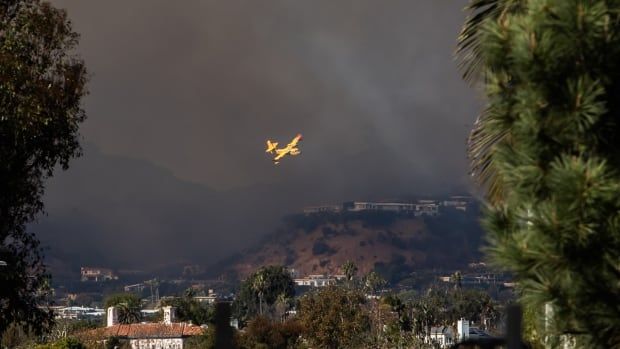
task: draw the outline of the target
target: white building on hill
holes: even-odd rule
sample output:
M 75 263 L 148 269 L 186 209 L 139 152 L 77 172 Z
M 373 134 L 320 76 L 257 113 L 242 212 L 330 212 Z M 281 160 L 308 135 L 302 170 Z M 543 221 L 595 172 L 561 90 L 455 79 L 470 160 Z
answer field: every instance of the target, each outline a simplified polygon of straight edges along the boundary
M 310 275 L 306 277 L 294 279 L 295 284 L 298 286 L 322 287 L 330 285 L 334 285 L 336 283 L 336 279 L 337 278 L 323 275 Z
M 390 202 L 360 202 L 356 201 L 343 203 L 343 209 L 351 212 L 368 211 L 382 211 L 406 213 L 410 213 L 416 216 L 420 216 L 424 215 L 429 216 L 435 216 L 439 215 L 439 204 L 433 200 L 421 200 L 416 203 Z

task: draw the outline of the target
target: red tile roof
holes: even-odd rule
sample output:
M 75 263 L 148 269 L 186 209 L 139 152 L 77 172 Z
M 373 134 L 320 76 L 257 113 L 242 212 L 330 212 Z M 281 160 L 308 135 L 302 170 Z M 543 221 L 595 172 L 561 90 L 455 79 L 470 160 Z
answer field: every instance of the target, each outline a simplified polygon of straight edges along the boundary
M 110 327 L 100 328 L 88 331 L 84 334 L 90 337 L 106 338 L 112 336 L 123 337 L 131 339 L 148 338 L 177 338 L 200 335 L 204 332 L 203 328 L 199 326 L 183 323 L 175 323 L 168 325 L 161 323 L 147 323 L 143 324 L 123 324 L 115 325 Z

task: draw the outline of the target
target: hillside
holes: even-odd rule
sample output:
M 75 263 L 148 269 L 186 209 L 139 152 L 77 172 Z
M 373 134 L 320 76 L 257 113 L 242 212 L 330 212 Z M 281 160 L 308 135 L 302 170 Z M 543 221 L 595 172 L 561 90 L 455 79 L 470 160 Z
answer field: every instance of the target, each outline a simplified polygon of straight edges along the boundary
M 353 260 L 362 274 L 376 269 L 388 279 L 396 280 L 414 270 L 430 269 L 458 268 L 481 257 L 480 250 L 482 238 L 482 230 L 478 223 L 478 210 L 474 207 L 467 212 L 444 210 L 439 217 L 416 217 L 387 212 L 360 212 L 326 213 L 307 215 L 293 215 L 285 218 L 282 227 L 262 241 L 259 245 L 235 258 L 229 269 L 242 277 L 263 265 L 278 264 L 285 265 L 298 271 L 300 275 L 315 274 L 340 274 L 340 267 L 346 260 Z

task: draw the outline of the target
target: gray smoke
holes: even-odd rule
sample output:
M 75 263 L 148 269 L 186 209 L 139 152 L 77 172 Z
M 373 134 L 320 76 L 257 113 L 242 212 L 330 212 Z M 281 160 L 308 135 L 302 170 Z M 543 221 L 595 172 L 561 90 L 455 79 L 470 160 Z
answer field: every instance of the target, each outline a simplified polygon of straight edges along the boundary
M 473 91 L 462 82 L 452 58 L 455 40 L 464 17 L 462 3 L 444 0 L 412 0 L 216 1 L 103 1 L 53 0 L 56 5 L 66 8 L 81 38 L 80 52 L 91 72 L 90 95 L 84 103 L 89 117 L 82 129 L 87 152 L 73 163 L 74 168 L 51 181 L 46 201 L 49 214 L 37 228 L 52 250 L 88 247 L 93 258 L 109 264 L 146 263 L 154 255 L 140 249 L 145 240 L 154 251 L 168 251 L 168 261 L 184 258 L 212 261 L 251 243 L 273 228 L 282 214 L 298 210 L 305 205 L 341 200 L 391 197 L 408 194 L 435 194 L 468 187 L 464 140 L 480 106 Z M 301 156 L 274 167 L 262 148 L 267 137 L 286 142 L 298 132 L 304 133 Z

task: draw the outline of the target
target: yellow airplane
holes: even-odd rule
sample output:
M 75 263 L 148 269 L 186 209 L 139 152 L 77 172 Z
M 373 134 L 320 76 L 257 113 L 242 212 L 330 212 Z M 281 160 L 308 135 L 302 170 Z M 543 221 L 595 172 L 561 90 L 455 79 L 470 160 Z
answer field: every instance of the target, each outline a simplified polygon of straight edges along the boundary
M 298 134 L 291 142 L 287 144 L 287 146 L 283 148 L 277 149 L 278 143 L 267 139 L 267 147 L 266 152 L 272 154 L 275 152 L 276 155 L 273 160 L 275 165 L 279 163 L 280 159 L 287 155 L 295 156 L 300 154 L 300 150 L 297 148 L 298 142 L 302 140 L 302 135 Z

